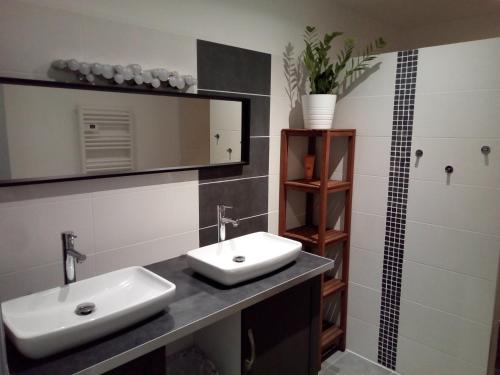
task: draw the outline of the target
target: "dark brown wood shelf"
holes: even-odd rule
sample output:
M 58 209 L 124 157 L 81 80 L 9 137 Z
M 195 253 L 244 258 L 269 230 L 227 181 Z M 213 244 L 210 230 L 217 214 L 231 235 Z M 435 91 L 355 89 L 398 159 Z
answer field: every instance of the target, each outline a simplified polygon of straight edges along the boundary
M 300 129 L 283 129 L 281 135 L 279 217 L 279 235 L 299 241 L 312 252 L 323 257 L 328 256 L 327 246 L 336 243 L 340 245 L 342 256 L 337 258 L 342 265 L 336 269 L 341 270 L 338 278 L 328 277 L 325 273 L 322 277 L 320 302 L 321 306 L 321 317 L 324 313 L 323 309 L 327 297 L 337 293 L 339 297 L 340 312 L 337 326 L 330 323 L 321 325 L 321 336 L 319 345 L 322 353 L 318 361 L 337 350 L 344 351 L 346 344 L 347 312 L 350 234 L 352 209 L 352 193 L 354 170 L 355 129 L 328 129 L 322 130 Z M 307 154 L 315 156 L 315 177 L 309 180 L 303 179 L 288 179 L 290 137 L 307 137 Z M 304 225 L 290 229 L 287 225 L 287 217 L 288 195 L 291 190 L 304 192 L 306 212 Z M 347 147 L 345 152 L 344 177 L 342 181 L 329 179 L 332 173 L 330 165 L 332 150 L 342 138 L 346 141 Z M 331 221 L 328 205 L 329 199 L 337 199 L 337 195 L 329 195 L 335 192 L 343 192 L 343 225 L 341 231 L 328 227 L 327 223 Z M 319 321 L 326 320 L 322 316 Z
M 323 288 L 322 292 L 323 296 L 323 298 L 327 297 L 337 292 L 345 290 L 347 284 L 340 279 L 330 278 L 324 276 Z
M 323 129 L 325 130 L 319 129 L 284 129 L 281 131 L 289 136 L 296 136 L 317 137 L 321 137 L 326 134 L 330 137 L 340 137 L 355 136 L 355 129 Z
M 311 245 L 319 245 L 319 230 L 318 226 L 310 225 L 305 225 L 287 230 L 282 234 L 286 237 L 310 244 Z M 348 234 L 344 232 L 329 228 L 327 228 L 325 234 L 325 244 L 332 244 L 340 241 L 344 241 L 348 238 Z
M 298 190 L 308 192 L 312 192 L 316 193 L 320 191 L 321 185 L 321 180 L 313 180 L 299 179 L 297 180 L 291 180 L 285 182 L 285 186 L 290 189 Z M 328 180 L 327 185 L 327 189 L 329 193 L 343 191 L 347 190 L 351 188 L 351 183 L 347 181 Z
M 323 321 L 322 327 L 321 342 L 321 350 L 323 351 L 329 348 L 338 339 L 344 335 L 344 331 L 339 327 L 329 322 Z

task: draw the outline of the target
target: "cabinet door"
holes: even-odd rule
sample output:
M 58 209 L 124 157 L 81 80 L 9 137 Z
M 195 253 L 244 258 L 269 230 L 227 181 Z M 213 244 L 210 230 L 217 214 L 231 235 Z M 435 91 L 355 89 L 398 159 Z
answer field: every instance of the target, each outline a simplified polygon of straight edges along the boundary
M 255 375 L 272 375 L 276 374 L 297 375 L 304 375 L 317 374 L 319 367 L 319 323 L 320 279 L 316 278 L 292 288 L 246 309 L 242 313 L 242 374 Z M 247 363 L 253 358 L 251 366 Z

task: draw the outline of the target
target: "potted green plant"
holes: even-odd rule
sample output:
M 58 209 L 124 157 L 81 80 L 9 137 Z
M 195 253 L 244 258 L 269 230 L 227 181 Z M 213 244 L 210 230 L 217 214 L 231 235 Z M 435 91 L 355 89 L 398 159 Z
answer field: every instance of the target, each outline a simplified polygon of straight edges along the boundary
M 318 38 L 316 28 L 312 26 L 306 26 L 304 38 L 306 46 L 302 59 L 307 72 L 310 89 L 310 94 L 302 96 L 302 108 L 305 128 L 312 129 L 328 129 L 332 127 L 333 116 L 339 88 L 343 86 L 349 78 L 353 78 L 356 73 L 360 73 L 370 67 L 369 62 L 375 59 L 374 51 L 384 47 L 386 43 L 382 37 L 378 38 L 367 46 L 361 56 L 353 57 L 355 45 L 354 40 L 350 38 L 346 39 L 343 47 L 338 54 L 335 63 L 330 63 L 330 52 L 332 41 L 344 33 L 338 32 L 326 33 L 322 40 Z

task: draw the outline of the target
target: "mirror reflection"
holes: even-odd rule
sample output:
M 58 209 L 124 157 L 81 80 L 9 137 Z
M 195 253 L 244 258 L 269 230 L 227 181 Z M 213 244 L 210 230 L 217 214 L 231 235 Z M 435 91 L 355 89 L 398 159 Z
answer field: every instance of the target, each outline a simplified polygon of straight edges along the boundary
M 7 84 L 0 84 L 0 180 L 9 180 L 119 173 L 237 162 L 241 162 L 242 126 L 242 101 L 173 96 L 87 90 Z

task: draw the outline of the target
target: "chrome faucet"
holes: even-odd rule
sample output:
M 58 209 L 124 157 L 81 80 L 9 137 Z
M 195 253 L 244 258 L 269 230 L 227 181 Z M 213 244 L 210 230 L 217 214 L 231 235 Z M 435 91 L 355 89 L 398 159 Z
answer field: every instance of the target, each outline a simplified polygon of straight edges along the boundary
M 72 231 L 62 232 L 63 249 L 64 269 L 64 278 L 65 284 L 72 283 L 76 281 L 75 260 L 77 264 L 86 261 L 86 255 L 79 252 L 75 249 L 74 240 L 78 237 Z
M 235 227 L 239 226 L 239 221 L 236 219 L 226 218 L 225 213 L 226 209 L 230 209 L 233 207 L 222 205 L 217 205 L 217 215 L 218 221 L 217 219 L 218 235 L 218 242 L 224 241 L 226 238 L 226 230 L 225 225 L 228 224 L 232 224 L 234 228 Z

